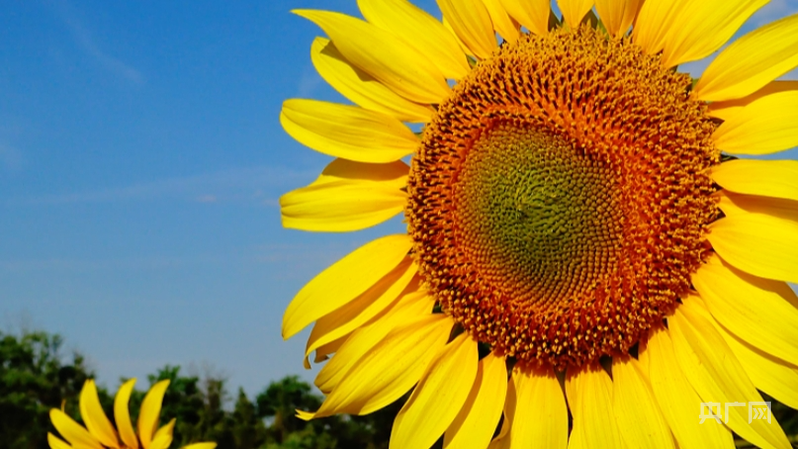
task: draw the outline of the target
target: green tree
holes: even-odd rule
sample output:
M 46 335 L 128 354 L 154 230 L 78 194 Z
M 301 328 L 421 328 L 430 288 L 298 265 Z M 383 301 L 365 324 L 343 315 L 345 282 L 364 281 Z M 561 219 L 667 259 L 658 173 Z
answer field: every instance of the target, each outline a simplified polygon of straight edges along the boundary
M 94 373 L 86 367 L 84 357 L 78 352 L 72 353 L 69 362 L 62 361 L 61 350 L 64 341 L 59 335 L 42 332 L 24 332 L 19 335 L 0 332 L 0 447 L 11 449 L 47 449 L 46 435 L 48 431 L 54 432 L 49 417 L 49 409 L 60 408 L 64 403 L 66 412 L 79 420 L 78 405 L 79 393 L 86 379 L 93 377 Z M 105 390 L 100 389 L 101 398 L 107 402 L 110 398 Z

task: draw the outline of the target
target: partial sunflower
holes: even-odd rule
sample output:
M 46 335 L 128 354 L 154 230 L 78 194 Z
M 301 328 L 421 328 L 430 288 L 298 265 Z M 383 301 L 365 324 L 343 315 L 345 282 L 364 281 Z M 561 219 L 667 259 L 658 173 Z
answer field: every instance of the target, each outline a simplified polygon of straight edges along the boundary
M 327 362 L 314 382 L 327 396 L 318 411 L 298 413 L 304 419 L 341 413 L 368 414 L 413 391 L 393 424 L 392 448 L 426 448 L 443 437 L 444 448 L 562 447 L 734 447 L 732 432 L 760 447 L 786 448 L 791 445 L 776 420 L 752 419 L 751 407 L 763 400 L 758 390 L 798 409 L 798 299 L 786 282 L 798 282 L 798 161 L 738 159 L 779 152 L 798 145 L 798 83 L 775 80 L 798 65 L 798 14 L 750 32 L 721 50 L 697 81 L 677 70 L 678 65 L 708 57 L 723 46 L 766 0 L 559 0 L 559 18 L 548 0 L 438 0 L 443 22 L 404 0 L 357 0 L 364 20 L 331 11 L 293 11 L 319 25 L 329 37 L 314 40 L 310 56 L 320 75 L 355 106 L 292 98 L 284 103 L 280 119 L 285 130 L 299 142 L 335 158 L 315 182 L 281 197 L 283 225 L 309 231 L 344 232 L 368 228 L 403 212 L 408 232 L 379 238 L 352 252 L 310 281 L 287 307 L 282 334 L 287 339 L 315 321 L 304 356 Z M 700 420 L 703 403 L 715 403 L 722 420 Z
M 101 406 L 95 383 L 92 379 L 85 381 L 79 400 L 79 409 L 85 428 L 73 420 L 69 415 L 58 409 L 51 409 L 50 413 L 51 421 L 63 439 L 48 432 L 48 442 L 51 449 L 168 449 L 172 443 L 175 422 L 174 418 L 158 429 L 159 417 L 163 398 L 169 384 L 169 380 L 162 380 L 153 385 L 144 398 L 140 410 L 137 425 L 137 431 L 134 431 L 127 405 L 137 379 L 130 379 L 120 386 L 114 401 L 114 416 L 117 428 L 110 422 Z M 181 449 L 215 449 L 216 442 L 204 442 L 186 445 Z

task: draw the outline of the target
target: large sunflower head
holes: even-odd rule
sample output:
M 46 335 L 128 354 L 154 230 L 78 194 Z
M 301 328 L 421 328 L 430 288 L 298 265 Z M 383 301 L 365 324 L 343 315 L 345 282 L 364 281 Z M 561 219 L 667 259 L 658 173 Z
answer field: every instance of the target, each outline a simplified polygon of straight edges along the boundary
M 310 55 L 320 75 L 355 105 L 296 99 L 286 101 L 280 118 L 285 130 L 299 142 L 336 158 L 313 184 L 286 194 L 281 200 L 284 226 L 311 231 L 344 232 L 368 228 L 403 212 L 408 232 L 380 238 L 351 253 L 309 282 L 288 307 L 282 327 L 286 339 L 315 321 L 305 353 L 327 361 L 315 382 L 328 397 L 316 413 L 299 412 L 304 419 L 339 413 L 366 414 L 413 392 L 394 423 L 391 447 L 429 447 L 443 435 L 445 447 L 623 447 L 717 447 L 733 445 L 731 431 L 761 447 L 790 447 L 777 422 L 750 419 L 763 401 L 758 389 L 795 408 L 798 403 L 798 300 L 786 282 L 798 282 L 798 161 L 752 159 L 798 146 L 798 83 L 776 79 L 798 66 L 798 16 L 787 17 L 742 36 L 720 51 L 697 81 L 677 69 L 681 64 L 706 58 L 720 49 L 767 0 L 559 0 L 556 15 L 549 0 L 438 0 L 443 22 L 404 0 L 357 0 L 364 20 L 330 11 L 294 11 L 320 26 L 328 37 L 315 40 Z M 719 419 L 699 420 L 709 403 Z
M 140 410 L 135 431 L 131 420 L 128 405 L 136 380 L 132 378 L 121 385 L 115 397 L 113 412 L 116 426 L 111 423 L 102 408 L 94 380 L 86 380 L 81 392 L 79 401 L 80 415 L 86 427 L 82 426 L 61 410 L 52 408 L 50 415 L 52 423 L 63 439 L 48 432 L 48 443 L 51 449 L 168 449 L 172 444 L 175 419 L 158 428 L 162 401 L 170 380 L 163 380 L 154 384 L 144 397 Z M 181 449 L 214 449 L 217 443 L 207 442 L 187 445 Z

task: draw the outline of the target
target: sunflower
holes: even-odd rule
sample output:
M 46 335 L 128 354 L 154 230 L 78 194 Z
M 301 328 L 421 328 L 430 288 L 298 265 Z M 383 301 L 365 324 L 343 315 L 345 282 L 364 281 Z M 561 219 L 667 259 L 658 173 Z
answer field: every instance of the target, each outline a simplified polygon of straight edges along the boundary
M 137 426 L 138 436 L 133 428 L 128 408 L 128 403 L 136 381 L 135 377 L 127 381 L 119 388 L 114 401 L 114 417 L 117 425 L 116 429 L 108 419 L 101 406 L 95 382 L 90 379 L 85 382 L 80 395 L 79 402 L 80 414 L 85 424 L 85 428 L 76 422 L 62 410 L 51 408 L 50 415 L 53 425 L 66 441 L 48 432 L 48 442 L 51 449 L 140 449 L 168 449 L 172 442 L 175 419 L 158 429 L 158 424 L 162 401 L 170 380 L 162 380 L 153 385 L 145 396 L 141 405 Z M 182 449 L 214 449 L 217 443 L 207 442 L 187 445 Z
M 798 66 L 798 15 L 783 18 L 740 37 L 718 53 L 696 81 L 677 66 L 714 55 L 767 0 L 558 0 L 558 16 L 548 0 L 438 0 L 442 22 L 405 0 L 357 0 L 364 20 L 335 12 L 296 10 L 327 33 L 313 42 L 310 58 L 321 76 L 354 105 L 290 98 L 279 116 L 284 129 L 300 143 L 335 158 L 315 182 L 281 197 L 282 224 L 305 231 L 346 232 L 368 228 L 403 213 L 408 232 L 378 238 L 339 260 L 304 286 L 286 309 L 282 332 L 287 339 L 315 321 L 306 347 L 305 364 L 327 360 L 314 382 L 327 397 L 316 412 L 299 411 L 300 418 L 372 413 L 412 391 L 392 426 L 392 448 L 427 448 L 443 437 L 444 448 L 734 447 L 732 432 L 760 447 L 786 448 L 791 445 L 776 419 L 755 419 L 751 408 L 764 400 L 758 390 L 798 409 L 798 299 L 787 283 L 798 282 L 798 161 L 750 158 L 798 146 L 798 83 L 776 79 Z

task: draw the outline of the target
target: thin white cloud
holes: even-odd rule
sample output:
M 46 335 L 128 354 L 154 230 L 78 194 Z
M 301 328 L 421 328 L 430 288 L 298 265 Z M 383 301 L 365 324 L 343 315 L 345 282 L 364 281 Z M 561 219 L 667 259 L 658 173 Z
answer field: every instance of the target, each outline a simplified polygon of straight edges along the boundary
M 284 168 L 266 167 L 252 167 L 250 168 L 238 168 L 191 176 L 168 178 L 116 188 L 110 188 L 91 191 L 17 198 L 6 201 L 7 205 L 19 205 L 87 203 L 95 203 L 163 199 L 168 199 L 207 203 L 226 201 L 249 201 L 264 202 L 265 191 L 284 190 L 310 180 L 317 174 L 317 170 L 299 171 Z
M 55 3 L 55 9 L 59 17 L 65 24 L 73 36 L 77 45 L 88 55 L 94 59 L 105 69 L 127 80 L 137 84 L 143 83 L 144 79 L 142 73 L 138 70 L 130 65 L 102 50 L 89 31 L 80 21 L 73 12 L 71 5 L 64 0 Z
M 323 84 L 323 80 L 319 74 L 315 70 L 311 65 L 307 65 L 304 69 L 300 77 L 297 90 L 297 97 L 302 98 L 311 98 L 315 92 L 317 88 Z

